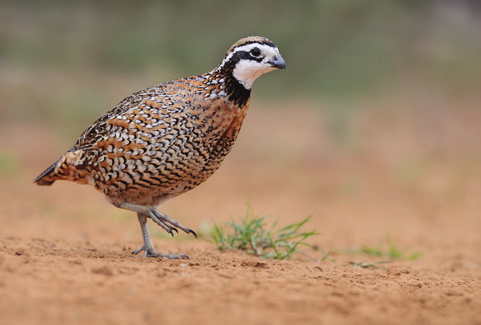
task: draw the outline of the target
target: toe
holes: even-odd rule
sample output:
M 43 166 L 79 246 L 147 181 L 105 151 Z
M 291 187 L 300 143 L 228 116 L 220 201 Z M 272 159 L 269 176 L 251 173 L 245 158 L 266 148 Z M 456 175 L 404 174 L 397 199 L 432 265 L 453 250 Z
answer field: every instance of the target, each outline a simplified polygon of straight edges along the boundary
M 162 254 L 161 253 L 162 257 L 169 259 L 189 259 L 189 256 L 182 254 L 178 255 L 174 254 Z
M 144 250 L 144 247 L 143 246 L 138 249 L 131 252 L 131 254 L 136 255 L 140 253 L 140 252 Z
M 197 235 L 196 232 L 190 229 L 188 229 L 188 233 L 189 233 L 193 234 L 197 239 Z

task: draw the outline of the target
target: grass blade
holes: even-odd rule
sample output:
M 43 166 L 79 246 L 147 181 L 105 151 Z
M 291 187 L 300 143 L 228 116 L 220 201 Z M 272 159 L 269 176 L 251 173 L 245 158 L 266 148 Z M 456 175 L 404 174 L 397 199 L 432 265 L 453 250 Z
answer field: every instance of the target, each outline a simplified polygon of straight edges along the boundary
M 250 254 L 254 254 L 263 258 L 288 259 L 296 252 L 300 244 L 312 248 L 312 246 L 304 242 L 309 237 L 320 234 L 314 230 L 309 232 L 300 232 L 299 229 L 311 219 L 311 215 L 300 222 L 289 225 L 278 230 L 274 230 L 277 224 L 277 219 L 266 229 L 267 220 L 271 215 L 262 216 L 262 217 L 254 215 L 252 208 L 248 205 L 246 213 L 237 223 L 233 220 L 222 227 L 214 224 L 214 233 L 212 236 L 212 241 L 220 250 L 231 249 L 237 249 L 245 251 Z M 228 234 L 223 228 L 231 228 Z

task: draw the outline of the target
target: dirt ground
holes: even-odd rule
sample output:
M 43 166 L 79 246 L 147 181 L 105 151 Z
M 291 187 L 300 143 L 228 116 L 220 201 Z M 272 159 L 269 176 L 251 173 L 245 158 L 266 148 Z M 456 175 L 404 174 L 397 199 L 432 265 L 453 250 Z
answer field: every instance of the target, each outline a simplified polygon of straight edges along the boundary
M 0 324 L 297 324 L 481 324 L 481 166 L 480 162 L 481 114 L 475 109 L 439 111 L 434 119 L 416 113 L 394 114 L 398 109 L 357 116 L 353 111 L 346 127 L 350 131 L 338 133 L 330 129 L 329 118 L 317 110 L 292 109 L 287 104 L 285 109 L 251 110 L 239 142 L 218 173 L 199 188 L 166 204 L 161 210 L 202 235 L 200 239 L 181 234 L 172 240 L 150 223 L 154 243 L 161 252 L 188 254 L 189 260 L 162 260 L 134 256 L 129 253 L 141 245 L 141 233 L 134 214 L 114 208 L 98 193 L 88 186 L 59 182 L 48 188 L 32 185 L 33 179 L 65 150 L 53 133 L 33 125 L 4 127 L 0 130 L 2 141 L 3 160 L 0 187 Z M 288 261 L 265 260 L 237 251 L 220 251 L 205 239 L 212 224 L 226 222 L 244 213 L 247 201 L 259 215 L 271 213 L 281 226 L 313 215 L 305 230 L 315 229 L 322 234 L 310 240 L 319 250 L 303 249 L 303 253 Z M 387 236 L 405 254 L 422 253 L 416 260 L 398 259 L 370 268 L 362 268 L 349 262 L 373 263 L 387 259 L 357 253 L 364 246 L 386 248 Z M 322 253 L 332 249 L 329 259 L 322 261 Z

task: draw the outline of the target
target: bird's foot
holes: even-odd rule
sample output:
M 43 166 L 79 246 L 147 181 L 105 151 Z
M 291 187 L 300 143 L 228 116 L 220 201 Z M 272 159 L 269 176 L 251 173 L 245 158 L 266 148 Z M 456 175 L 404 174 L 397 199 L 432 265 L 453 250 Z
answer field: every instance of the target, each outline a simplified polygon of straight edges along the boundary
M 154 208 L 151 208 L 148 215 L 154 222 L 160 226 L 166 231 L 173 236 L 174 236 L 173 230 L 174 231 L 178 233 L 177 227 L 183 231 L 188 234 L 193 234 L 197 239 L 197 234 L 191 229 L 184 226 L 178 222 L 172 219 L 166 215 L 160 212 Z
M 176 259 L 187 259 L 190 257 L 189 256 L 181 254 L 164 254 L 157 251 L 153 248 L 146 248 L 144 244 L 143 246 L 136 250 L 131 253 L 135 255 L 136 255 L 143 251 L 144 251 L 143 257 L 153 257 L 157 258 Z

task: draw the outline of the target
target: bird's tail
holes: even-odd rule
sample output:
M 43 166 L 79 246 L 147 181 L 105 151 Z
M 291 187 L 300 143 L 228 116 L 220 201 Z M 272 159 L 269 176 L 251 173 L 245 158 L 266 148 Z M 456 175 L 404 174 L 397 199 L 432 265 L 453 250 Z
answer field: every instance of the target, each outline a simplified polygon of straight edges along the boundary
M 34 181 L 37 185 L 47 186 L 51 185 L 58 180 L 65 180 L 87 185 L 91 179 L 90 172 L 83 164 L 84 161 L 83 156 L 84 152 L 80 150 L 69 151 L 37 177 Z
M 55 177 L 55 169 L 59 161 L 57 161 L 54 163 L 37 177 L 34 181 L 37 185 L 45 186 L 49 186 L 53 184 L 58 178 Z

